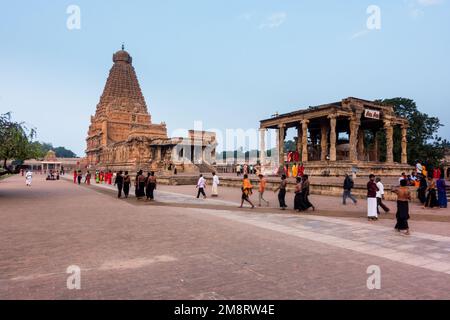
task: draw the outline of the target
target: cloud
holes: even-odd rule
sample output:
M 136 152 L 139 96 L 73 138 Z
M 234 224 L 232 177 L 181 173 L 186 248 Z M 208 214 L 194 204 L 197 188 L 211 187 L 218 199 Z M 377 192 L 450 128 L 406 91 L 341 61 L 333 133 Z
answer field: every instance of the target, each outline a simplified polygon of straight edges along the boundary
M 270 29 L 279 27 L 286 21 L 287 17 L 287 13 L 285 12 L 275 12 L 277 13 L 272 13 L 264 22 L 260 24 L 259 28 L 261 29 L 270 28 Z

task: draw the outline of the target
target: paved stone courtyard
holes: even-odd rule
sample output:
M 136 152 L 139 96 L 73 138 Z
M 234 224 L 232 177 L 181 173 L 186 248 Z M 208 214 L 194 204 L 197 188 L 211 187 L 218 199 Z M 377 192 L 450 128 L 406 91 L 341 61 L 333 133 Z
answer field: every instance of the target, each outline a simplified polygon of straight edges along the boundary
M 411 220 L 412 236 L 401 236 L 394 231 L 392 215 L 370 224 L 359 215 L 364 205 L 342 207 L 335 206 L 336 216 L 328 214 L 332 200 L 339 204 L 339 199 L 313 197 L 319 208 L 317 213 L 300 214 L 276 209 L 274 195 L 270 193 L 271 208 L 238 209 L 239 191 L 223 188 L 219 199 L 196 200 L 188 187 L 159 186 L 156 202 L 137 201 L 133 196 L 127 200 L 118 200 L 112 188 L 105 186 L 79 186 L 67 181 L 46 181 L 40 176 L 35 177 L 32 188 L 27 188 L 22 177 L 15 176 L 0 182 L 0 299 L 261 299 L 450 299 L 450 223 L 446 221 L 433 221 L 432 217 L 448 215 L 449 211 L 416 213 L 421 216 L 429 215 L 430 219 Z M 81 267 L 81 290 L 67 290 L 67 268 L 73 265 Z M 367 286 L 367 267 L 379 266 L 381 273 L 381 289 L 369 290 Z M 328 203 L 329 209 L 325 215 L 319 209 Z

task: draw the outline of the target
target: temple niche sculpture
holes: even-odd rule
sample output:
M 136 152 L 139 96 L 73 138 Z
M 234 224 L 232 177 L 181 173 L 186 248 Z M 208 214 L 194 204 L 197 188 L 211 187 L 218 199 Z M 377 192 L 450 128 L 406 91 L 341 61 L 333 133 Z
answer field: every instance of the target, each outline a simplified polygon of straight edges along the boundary
M 314 175 L 341 175 L 355 171 L 361 174 L 398 175 L 413 169 L 408 165 L 407 152 L 407 135 L 408 123 L 407 119 L 395 115 L 393 107 L 370 101 L 349 97 L 339 102 L 313 107 L 275 116 L 260 122 L 260 150 L 265 150 L 265 134 L 268 129 L 276 129 L 277 137 L 277 156 L 271 157 L 272 163 L 268 162 L 264 152 L 262 152 L 261 161 L 263 167 L 268 171 L 287 165 L 286 153 L 290 151 L 299 154 L 299 160 L 305 164 L 308 173 Z M 284 144 L 288 128 L 297 128 L 296 145 L 296 150 L 284 150 Z M 398 142 L 399 156 L 398 162 L 394 161 L 394 127 L 399 127 L 401 138 Z M 384 140 L 379 136 L 382 131 Z M 381 154 L 381 149 L 385 150 L 385 154 Z M 380 143 L 384 144 L 382 149 Z
M 86 163 L 87 167 L 103 170 L 126 170 L 133 172 L 141 169 L 156 171 L 160 173 L 169 173 L 176 167 L 179 172 L 187 172 L 212 171 L 211 165 L 215 162 L 215 153 L 216 141 L 214 133 L 202 131 L 190 131 L 188 137 L 168 138 L 166 123 L 153 124 L 144 97 L 141 91 L 134 67 L 132 65 L 132 57 L 123 48 L 113 55 L 113 64 L 102 95 L 96 109 L 96 114 L 92 116 L 87 138 Z

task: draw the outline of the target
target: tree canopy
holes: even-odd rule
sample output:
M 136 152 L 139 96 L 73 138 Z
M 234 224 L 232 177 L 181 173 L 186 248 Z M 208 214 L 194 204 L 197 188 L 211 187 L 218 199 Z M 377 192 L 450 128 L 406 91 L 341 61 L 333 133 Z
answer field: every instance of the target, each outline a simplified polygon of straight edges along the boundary
M 56 156 L 56 157 L 63 158 L 75 158 L 77 155 L 72 151 L 61 146 L 57 147 L 53 147 L 52 143 L 48 143 L 42 142 L 43 143 L 39 143 L 42 151 L 42 155 L 45 155 L 49 150 L 53 150 L 55 152 Z
M 423 112 L 419 111 L 417 106 L 414 100 L 405 98 L 398 97 L 389 99 L 379 100 L 382 104 L 393 106 L 395 112 L 398 116 L 405 117 L 409 122 L 409 126 L 407 134 L 408 142 L 408 158 L 410 164 L 414 164 L 416 160 L 425 161 L 434 165 L 438 165 L 439 161 L 443 159 L 446 149 L 450 146 L 448 141 L 439 136 L 438 131 L 443 125 L 437 117 L 430 116 Z M 397 142 L 394 146 L 394 157 L 399 159 L 401 152 L 401 145 Z M 401 132 L 399 127 L 394 130 L 394 141 L 401 141 Z
M 0 114 L 0 159 L 3 160 L 3 167 L 7 172 L 9 171 L 6 164 L 8 159 L 13 159 L 21 161 L 38 156 L 40 151 L 36 144 L 33 142 L 36 132 L 35 128 L 28 128 L 24 122 L 16 122 L 11 119 L 11 113 Z

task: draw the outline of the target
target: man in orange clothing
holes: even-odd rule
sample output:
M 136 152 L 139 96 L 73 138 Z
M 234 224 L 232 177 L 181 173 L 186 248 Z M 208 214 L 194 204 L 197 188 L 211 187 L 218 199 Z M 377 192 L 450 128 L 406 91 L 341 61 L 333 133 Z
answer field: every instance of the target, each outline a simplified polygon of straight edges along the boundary
M 255 207 L 252 202 L 251 202 L 249 197 L 252 193 L 252 190 L 253 186 L 252 186 L 247 174 L 244 174 L 244 178 L 242 182 L 242 191 L 241 204 L 239 208 L 242 208 L 243 206 L 244 201 L 246 201 L 252 206 L 251 208 L 253 209 Z
M 265 200 L 263 196 L 265 191 L 266 185 L 266 180 L 263 175 L 264 174 L 259 174 L 260 183 L 259 184 L 259 207 L 261 207 L 261 203 L 262 201 L 266 203 L 267 206 L 269 206 L 269 202 L 266 200 Z

